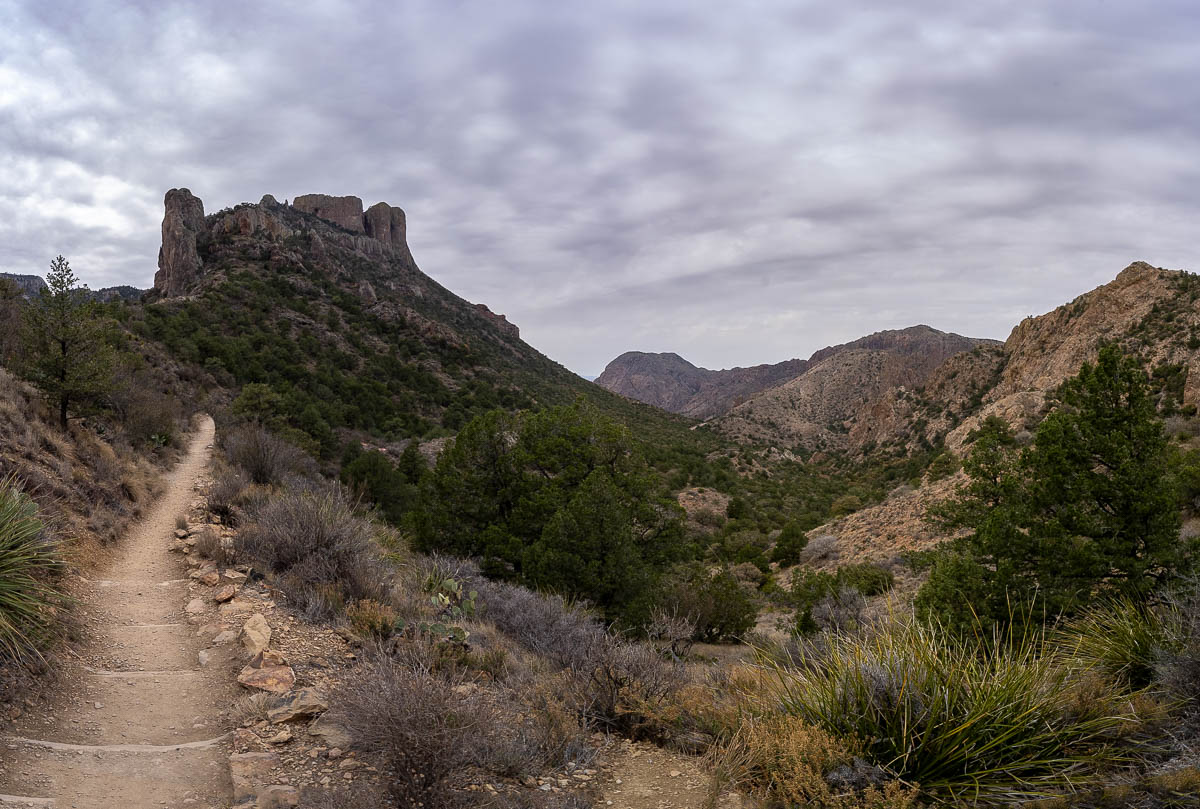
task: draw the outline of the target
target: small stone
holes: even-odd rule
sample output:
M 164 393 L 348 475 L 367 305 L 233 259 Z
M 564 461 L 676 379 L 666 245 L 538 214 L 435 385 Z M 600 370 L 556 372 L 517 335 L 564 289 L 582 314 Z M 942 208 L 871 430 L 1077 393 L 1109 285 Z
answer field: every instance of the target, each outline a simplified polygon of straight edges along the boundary
M 298 807 L 300 799 L 299 791 L 295 787 L 286 785 L 272 785 L 263 788 L 258 791 L 255 805 L 256 809 L 283 809 L 287 807 Z
M 256 784 L 273 770 L 279 766 L 280 760 L 278 754 L 265 752 L 251 752 L 231 755 L 229 760 L 231 776 L 234 788 L 234 802 L 239 803 L 255 798 L 257 794 Z
M 246 574 L 240 572 L 232 569 L 226 569 L 222 575 L 228 581 L 235 583 L 239 583 L 245 581 L 247 577 Z
M 218 589 L 213 595 L 213 600 L 218 603 L 224 603 L 229 601 L 235 597 L 239 589 L 237 585 L 233 584 L 229 584 Z
M 186 606 L 185 611 L 189 614 L 198 614 L 204 611 L 205 607 L 205 602 L 199 598 L 192 599 Z
M 273 745 L 283 744 L 291 741 L 293 737 L 290 729 L 284 728 L 283 730 L 266 740 L 267 743 Z
M 212 656 L 210 651 L 206 650 L 202 650 L 197 654 L 198 662 L 201 667 L 207 666 L 210 661 Z
M 678 770 L 671 770 L 668 776 L 674 778 L 682 776 L 682 772 Z
M 175 538 L 183 540 L 189 536 L 189 532 L 185 529 L 175 529 L 174 534 Z
M 220 583 L 220 575 L 214 570 L 210 570 L 196 577 L 199 582 L 205 586 L 214 587 Z
M 232 630 L 225 630 L 215 636 L 211 642 L 215 645 L 226 645 L 234 642 L 237 638 L 237 633 Z

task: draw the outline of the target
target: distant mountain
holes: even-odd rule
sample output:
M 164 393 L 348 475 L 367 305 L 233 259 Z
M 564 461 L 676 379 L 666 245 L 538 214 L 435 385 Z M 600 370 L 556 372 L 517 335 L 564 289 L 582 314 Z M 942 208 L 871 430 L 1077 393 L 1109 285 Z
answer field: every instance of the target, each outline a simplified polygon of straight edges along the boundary
M 695 366 L 675 353 L 648 353 L 632 351 L 621 355 L 608 364 L 603 373 L 595 380 L 598 385 L 628 398 L 647 403 L 671 412 L 702 419 L 722 414 L 747 396 L 795 377 L 807 367 L 807 361 L 795 359 L 781 363 L 723 370 L 711 370 Z
M 36 275 L 25 275 L 0 272 L 0 280 L 5 280 L 14 284 L 24 297 L 32 297 L 38 294 L 46 285 L 43 279 Z
M 982 346 L 999 345 L 997 341 L 963 337 L 920 325 L 901 330 L 881 331 L 849 343 L 820 349 L 807 360 L 795 359 L 776 364 L 716 371 L 700 368 L 672 353 L 651 354 L 630 351 L 611 362 L 596 383 L 619 394 L 677 413 L 712 420 L 725 433 L 743 440 L 815 447 L 835 446 L 844 443 L 835 436 L 846 431 L 841 423 L 889 388 L 919 383 L 950 356 Z

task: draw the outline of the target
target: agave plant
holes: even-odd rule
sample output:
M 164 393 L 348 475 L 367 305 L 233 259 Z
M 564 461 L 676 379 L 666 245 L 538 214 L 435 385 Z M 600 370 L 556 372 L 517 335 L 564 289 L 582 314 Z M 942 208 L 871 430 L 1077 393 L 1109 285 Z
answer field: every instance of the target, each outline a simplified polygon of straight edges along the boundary
M 37 505 L 21 491 L 15 479 L 11 476 L 0 480 L 0 659 L 23 661 L 40 657 L 39 647 L 52 631 L 55 624 L 54 607 L 61 601 L 61 595 L 48 581 L 49 576 L 62 564 L 56 546 L 38 515 Z

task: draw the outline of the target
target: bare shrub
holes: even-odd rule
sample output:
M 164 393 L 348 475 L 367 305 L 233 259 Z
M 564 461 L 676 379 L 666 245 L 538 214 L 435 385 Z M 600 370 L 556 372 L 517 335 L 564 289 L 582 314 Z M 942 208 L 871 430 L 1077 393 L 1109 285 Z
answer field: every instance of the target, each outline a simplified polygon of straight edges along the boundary
M 396 630 L 399 617 L 394 609 L 389 605 L 370 599 L 362 599 L 351 604 L 347 607 L 346 612 L 352 630 L 362 637 L 382 640 L 391 636 Z
M 302 791 L 300 805 L 308 809 L 377 809 L 385 804 L 385 799 L 375 786 L 361 782 L 355 782 L 344 787 L 333 786 L 329 788 L 307 787 Z
M 207 500 L 209 511 L 227 524 L 233 525 L 237 523 L 238 514 L 242 501 L 242 497 L 246 491 L 248 483 L 242 475 L 231 469 L 226 468 L 218 471 L 208 491 Z
M 194 551 L 202 558 L 212 560 L 221 566 L 229 563 L 227 550 L 220 535 L 212 528 L 206 526 L 195 535 Z
M 508 636 L 530 651 L 548 659 L 560 668 L 585 669 L 600 656 L 607 641 L 605 628 L 582 608 L 572 605 L 560 596 L 539 594 L 519 586 L 478 578 L 472 579 L 469 586 L 477 592 L 482 615 Z
M 454 687 L 458 684 L 434 673 L 428 658 L 399 660 L 380 655 L 366 663 L 340 686 L 335 702 L 357 747 L 392 773 L 386 784 L 391 797 L 404 806 L 450 807 L 464 803 L 451 789 L 448 782 L 452 775 L 473 763 L 478 757 L 477 738 L 485 728 L 491 712 L 474 691 Z
M 801 562 L 808 564 L 824 561 L 834 560 L 838 559 L 837 539 L 834 535 L 823 534 L 811 538 L 801 556 Z
M 696 621 L 694 617 L 680 614 L 678 610 L 657 608 L 651 612 L 651 619 L 645 630 L 648 638 L 655 646 L 661 655 L 680 661 L 685 659 L 691 650 L 696 630 Z
M 268 711 L 272 703 L 273 695 L 265 692 L 258 692 L 239 698 L 233 705 L 230 712 L 231 719 L 237 727 L 245 727 L 268 718 Z
M 182 530 L 186 530 L 188 527 L 188 521 L 186 515 L 181 514 L 176 517 L 175 521 L 175 525 L 176 529 Z
M 812 617 L 818 628 L 835 632 L 845 632 L 854 630 L 861 626 L 866 605 L 866 599 L 858 590 L 851 587 L 842 587 L 836 592 L 825 597 L 812 608 Z
M 301 450 L 259 426 L 249 425 L 234 429 L 227 434 L 222 446 L 229 461 L 245 471 L 251 482 L 263 485 L 276 485 L 283 482 L 287 477 L 310 473 L 313 469 L 312 459 Z
M 336 489 L 326 488 L 306 491 L 289 491 L 269 499 L 252 510 L 250 523 L 237 533 L 234 544 L 237 557 L 274 575 L 276 583 L 284 593 L 313 619 L 328 618 L 341 602 L 365 599 L 382 600 L 387 590 L 388 572 L 380 558 L 371 523 L 357 515 L 343 494 Z

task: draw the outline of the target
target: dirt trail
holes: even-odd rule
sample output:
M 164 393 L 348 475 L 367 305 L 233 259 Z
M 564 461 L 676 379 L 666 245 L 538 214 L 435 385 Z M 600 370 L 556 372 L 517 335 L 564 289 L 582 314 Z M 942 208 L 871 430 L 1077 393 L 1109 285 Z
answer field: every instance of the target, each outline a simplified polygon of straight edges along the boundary
M 190 443 L 186 458 L 166 477 L 167 490 L 146 516 L 129 531 L 119 559 L 97 580 L 85 581 L 76 591 L 90 629 L 88 641 L 61 677 L 62 689 L 51 701 L 51 710 L 31 712 L 11 726 L 0 741 L 0 806 L 32 806 L 81 809 L 133 809 L 171 807 L 228 807 L 231 796 L 225 726 L 213 720 L 227 710 L 235 696 L 226 676 L 199 667 L 197 654 L 204 646 L 183 614 L 189 591 L 183 561 L 169 552 L 176 516 L 187 513 L 196 499 L 196 483 L 207 467 L 214 430 L 212 419 L 205 418 Z

